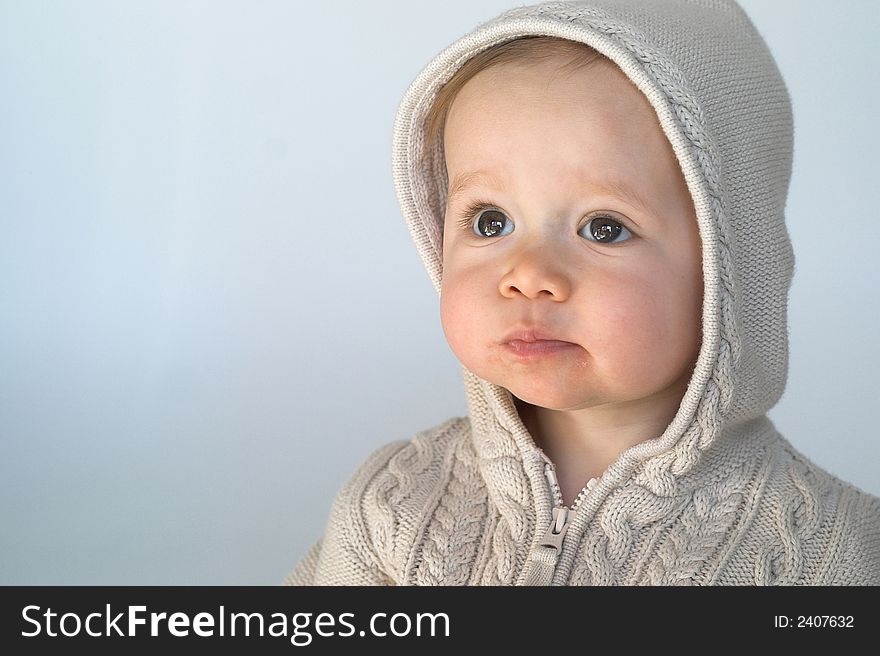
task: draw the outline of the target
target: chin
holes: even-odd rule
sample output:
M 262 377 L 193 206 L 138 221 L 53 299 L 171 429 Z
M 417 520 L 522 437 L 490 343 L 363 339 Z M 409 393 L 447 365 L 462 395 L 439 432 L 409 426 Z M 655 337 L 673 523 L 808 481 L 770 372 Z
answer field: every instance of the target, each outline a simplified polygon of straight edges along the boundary
M 517 379 L 498 371 L 492 367 L 480 366 L 472 368 L 465 364 L 466 368 L 482 379 L 508 390 L 514 397 L 532 405 L 548 409 L 559 410 L 579 409 L 593 405 L 597 402 L 587 393 L 582 390 L 574 390 L 572 385 L 558 379 L 552 379 L 536 385 L 539 381 L 539 376 L 533 376 L 531 381 L 525 383 L 522 378 Z
M 516 398 L 531 405 L 547 409 L 556 410 L 566 410 L 579 409 L 592 404 L 582 396 L 573 396 L 565 390 L 559 390 L 553 391 L 529 389 L 519 389 L 516 387 L 510 387 L 502 385 Z

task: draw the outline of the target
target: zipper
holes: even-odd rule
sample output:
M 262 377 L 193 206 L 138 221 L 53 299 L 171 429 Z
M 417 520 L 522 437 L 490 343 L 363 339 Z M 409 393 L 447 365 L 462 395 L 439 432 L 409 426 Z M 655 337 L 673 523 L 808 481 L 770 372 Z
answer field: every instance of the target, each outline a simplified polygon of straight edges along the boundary
M 591 478 L 572 503 L 570 507 L 565 505 L 552 462 L 544 457 L 544 471 L 554 502 L 551 521 L 539 543 L 539 550 L 532 555 L 531 559 L 533 563 L 524 585 L 549 585 L 552 580 L 567 531 L 574 517 L 575 511 L 586 495 L 592 488 L 597 479 Z

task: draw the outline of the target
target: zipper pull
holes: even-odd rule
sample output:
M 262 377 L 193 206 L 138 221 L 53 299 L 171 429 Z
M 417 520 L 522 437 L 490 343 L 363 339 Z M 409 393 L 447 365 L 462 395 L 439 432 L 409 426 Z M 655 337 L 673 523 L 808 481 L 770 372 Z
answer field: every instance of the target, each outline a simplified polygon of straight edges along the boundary
M 569 517 L 570 511 L 567 506 L 553 507 L 551 523 L 541 541 L 539 545 L 556 548 L 557 552 L 561 551 L 562 543 L 569 526 Z
M 551 584 L 556 565 L 561 552 L 562 542 L 570 524 L 569 520 L 570 512 L 569 508 L 565 506 L 557 506 L 552 509 L 552 517 L 550 525 L 539 543 L 539 548 L 530 555 L 531 567 L 524 582 L 525 586 L 546 586 Z
M 535 550 L 529 555 L 530 567 L 525 577 L 523 585 L 530 586 L 546 586 L 551 584 L 558 559 L 561 553 L 563 540 L 568 529 L 572 512 L 564 503 L 552 463 L 545 459 L 545 467 L 544 472 L 555 504 L 552 510 L 552 515 L 550 524 Z

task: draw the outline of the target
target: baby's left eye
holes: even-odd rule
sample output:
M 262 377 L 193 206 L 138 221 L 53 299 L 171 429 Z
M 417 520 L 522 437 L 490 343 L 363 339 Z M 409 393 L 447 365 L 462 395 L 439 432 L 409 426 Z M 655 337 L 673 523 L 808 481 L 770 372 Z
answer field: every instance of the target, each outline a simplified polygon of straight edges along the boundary
M 609 244 L 628 240 L 633 234 L 624 226 L 620 222 L 609 216 L 602 215 L 592 219 L 580 230 L 588 233 L 578 232 L 589 240 L 602 244 Z M 622 235 L 624 235 L 622 239 L 618 239 Z

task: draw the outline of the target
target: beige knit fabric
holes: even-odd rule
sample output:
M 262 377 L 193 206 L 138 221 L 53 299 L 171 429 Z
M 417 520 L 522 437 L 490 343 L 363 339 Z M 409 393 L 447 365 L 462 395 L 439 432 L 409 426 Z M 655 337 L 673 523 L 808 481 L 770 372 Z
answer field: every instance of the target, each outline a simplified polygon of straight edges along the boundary
M 412 82 L 400 105 L 394 128 L 393 175 L 404 218 L 438 293 L 442 274 L 442 228 L 447 184 L 441 137 L 426 144 L 424 117 L 438 89 L 466 59 L 489 46 L 524 35 L 550 35 L 587 43 L 616 63 L 649 99 L 678 159 L 694 201 L 702 243 L 704 281 L 703 342 L 694 373 L 677 414 L 662 435 L 625 450 L 581 499 L 560 548 L 541 546 L 556 501 L 545 477 L 548 463 L 519 418 L 510 393 L 461 368 L 470 412 L 374 452 L 337 495 L 324 533 L 287 579 L 286 584 L 407 585 L 697 585 L 880 584 L 880 500 L 814 465 L 778 433 L 766 414 L 784 392 L 788 367 L 787 298 L 795 263 L 783 215 L 792 162 L 792 116 L 788 93 L 770 51 L 748 17 L 733 0 L 596 0 L 588 2 L 553 2 L 514 8 L 476 28 L 441 51 Z

